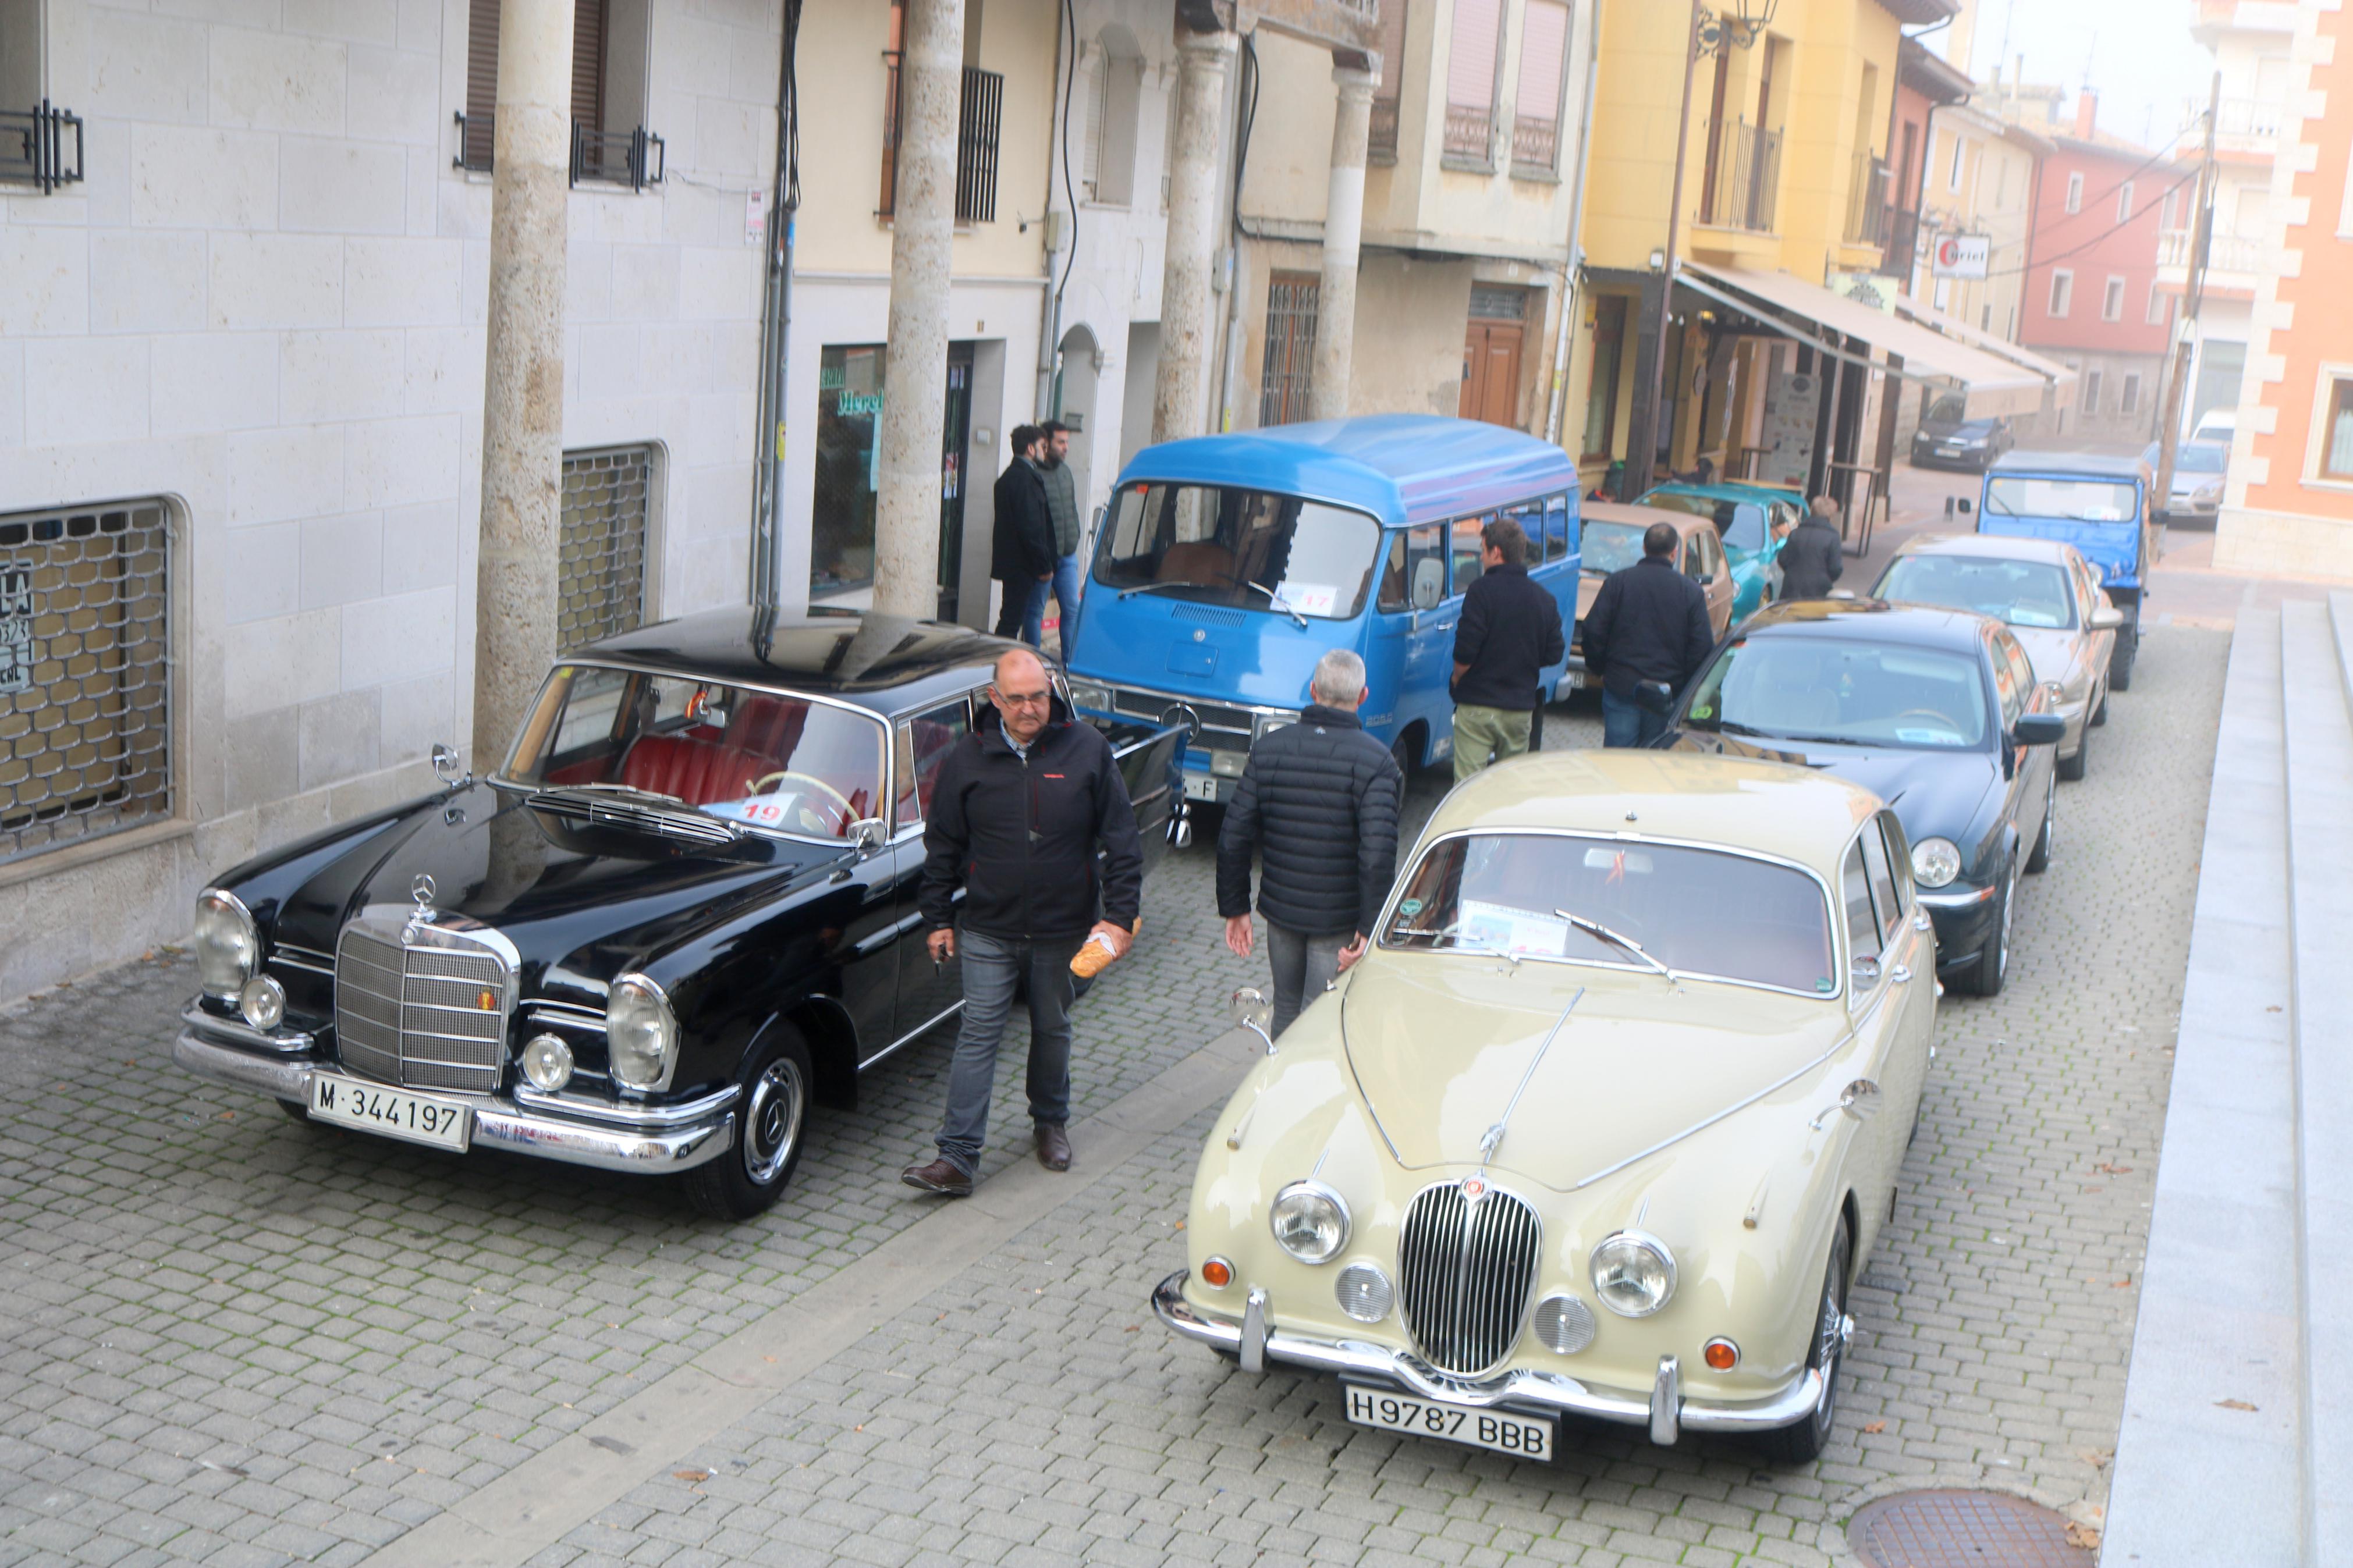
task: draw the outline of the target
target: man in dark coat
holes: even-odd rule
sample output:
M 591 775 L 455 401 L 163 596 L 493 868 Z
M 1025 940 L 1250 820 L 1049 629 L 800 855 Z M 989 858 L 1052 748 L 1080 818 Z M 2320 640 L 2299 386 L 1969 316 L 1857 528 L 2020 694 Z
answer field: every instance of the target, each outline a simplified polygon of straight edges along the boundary
M 991 574 L 1002 585 L 1001 605 L 995 635 L 1039 644 L 1042 633 L 1029 613 L 1038 585 L 1050 581 L 1055 561 L 1054 534 L 1043 478 L 1037 462 L 1044 437 L 1037 427 L 1022 424 L 1012 434 L 1013 458 L 994 486 L 995 510 Z
M 1842 571 L 1843 553 L 1840 531 L 1841 510 L 1836 501 L 1826 496 L 1815 497 L 1807 515 L 1789 536 L 1778 559 L 1784 577 L 1778 597 L 1781 602 L 1827 598 Z
M 1482 531 L 1483 572 L 1466 592 L 1453 645 L 1453 744 L 1455 778 L 1459 784 L 1493 761 L 1501 762 L 1528 751 L 1533 713 L 1542 700 L 1539 672 L 1566 656 L 1560 605 L 1550 591 L 1530 579 L 1525 569 L 1527 541 L 1519 522 L 1508 517 L 1486 522 Z
M 1071 962 L 1083 943 L 1100 937 L 1114 959 L 1126 953 L 1139 913 L 1142 870 L 1141 841 L 1122 773 L 1103 735 L 1063 707 L 1039 657 L 1019 648 L 1000 657 L 979 727 L 958 742 L 941 766 L 924 828 L 925 859 L 919 897 L 930 960 L 960 959 L 965 1009 L 952 1064 L 937 1159 L 902 1171 L 905 1184 L 952 1196 L 969 1195 L 985 1137 L 997 1056 L 1018 986 L 1026 980 L 1030 1032 L 1027 1089 L 1039 1163 L 1053 1172 L 1069 1169 Z
M 1602 690 L 1605 747 L 1645 746 L 1662 733 L 1676 694 L 1704 663 L 1715 643 L 1704 589 L 1672 564 L 1679 536 L 1674 524 L 1660 521 L 1644 531 L 1642 561 L 1609 574 L 1583 617 L 1581 641 L 1588 669 L 1600 677 Z
M 1335 649 L 1323 655 L 1311 677 L 1308 704 L 1297 722 L 1268 732 L 1252 745 L 1240 783 L 1227 810 L 1218 846 L 1217 890 L 1229 949 L 1246 959 L 1253 950 L 1250 890 L 1252 849 L 1263 859 L 1258 909 L 1266 919 L 1274 991 L 1271 1032 L 1278 1036 L 1329 982 L 1364 953 L 1394 872 L 1402 777 L 1390 751 L 1363 731 L 1356 713 L 1366 696 L 1366 666 L 1355 652 Z

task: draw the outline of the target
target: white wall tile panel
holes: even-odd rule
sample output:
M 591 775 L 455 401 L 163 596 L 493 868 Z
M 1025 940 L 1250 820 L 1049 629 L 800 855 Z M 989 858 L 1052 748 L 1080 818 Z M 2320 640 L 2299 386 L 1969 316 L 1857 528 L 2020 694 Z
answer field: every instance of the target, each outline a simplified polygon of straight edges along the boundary
M 355 235 L 396 235 L 405 232 L 408 160 L 406 149 L 344 141 L 319 141 L 289 137 L 280 154 L 280 227 L 287 230 Z
M 454 500 L 389 510 L 383 515 L 381 577 L 383 592 L 392 594 L 453 585 L 458 579 L 459 505 Z
M 479 326 L 433 330 L 411 330 L 406 332 L 404 384 L 406 412 L 410 415 L 478 413 L 481 405 L 486 359 L 486 331 Z M 470 486 L 478 479 L 477 465 L 466 468 Z
M 392 47 L 397 42 L 398 0 L 282 0 L 282 28 L 288 33 L 338 39 L 351 43 Z
M 375 598 L 383 592 L 383 567 L 385 553 L 385 521 L 382 513 L 365 512 L 332 518 L 309 520 L 300 525 L 300 609 L 309 610 Z
M 275 333 L 170 333 L 153 338 L 152 424 L 157 436 L 194 435 L 266 427 L 278 424 L 280 344 Z
M 205 123 L 207 105 L 207 28 L 195 23 L 92 6 L 87 10 L 88 79 L 74 107 L 88 121 L 102 118 Z
M 210 236 L 208 318 L 214 327 L 235 329 L 327 327 L 341 324 L 343 240 L 334 236 L 216 233 Z
M 457 494 L 459 487 L 458 458 L 458 416 L 378 420 L 347 426 L 346 448 L 346 500 L 351 507 L 389 507 L 447 499 Z
M 267 230 L 277 227 L 279 209 L 278 138 L 271 134 L 209 128 L 142 124 L 130 127 L 129 211 L 131 223 L 149 226 Z
M 24 355 L 22 343 L 0 339 L 0 449 L 20 446 L 24 438 Z
M 431 56 L 393 48 L 354 46 L 347 51 L 345 133 L 353 138 L 431 145 L 438 142 L 445 121 L 439 111 L 440 63 Z
M 199 231 L 165 232 L 115 229 L 96 231 L 90 236 L 90 330 L 96 333 L 200 331 L 204 329 L 206 275 L 206 237 Z
M 0 226 L 0 278 L 9 281 L 0 291 L 0 338 L 13 339 L 39 334 L 77 333 L 88 331 L 88 235 L 79 229 Z
M 38 389 L 38 395 L 28 400 L 26 411 L 26 440 L 32 447 L 95 440 L 128 440 L 149 434 L 149 342 L 142 336 L 32 339 L 25 348 L 25 374 L 28 385 Z
M 347 605 L 342 612 L 342 679 L 344 689 L 359 689 L 449 668 L 454 654 L 456 598 L 454 588 L 438 588 Z
M 343 242 L 343 324 L 352 327 L 447 327 L 459 322 L 463 269 L 459 247 L 432 238 L 353 237 Z
M 279 387 L 280 417 L 288 423 L 318 423 L 395 418 L 404 412 L 404 343 L 401 332 L 390 330 L 290 332 L 282 335 Z
M 328 609 L 229 626 L 222 637 L 227 713 L 231 717 L 270 710 L 330 695 L 340 688 L 344 631 L 342 612 Z
M 291 615 L 300 609 L 300 574 L 301 524 L 281 523 L 228 531 L 222 543 L 228 589 L 224 602 L 225 622 L 232 626 Z
M 343 510 L 344 430 L 340 426 L 278 428 L 230 435 L 227 441 L 227 521 L 232 525 L 280 521 L 327 514 Z
M 344 132 L 345 52 L 339 43 L 220 26 L 210 31 L 210 118 L 213 124 L 333 135 Z

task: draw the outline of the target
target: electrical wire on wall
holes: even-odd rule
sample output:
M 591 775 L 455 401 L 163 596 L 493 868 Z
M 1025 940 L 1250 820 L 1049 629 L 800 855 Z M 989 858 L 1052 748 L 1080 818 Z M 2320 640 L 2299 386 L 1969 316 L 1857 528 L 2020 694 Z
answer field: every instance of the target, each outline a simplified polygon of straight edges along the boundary
M 755 606 L 772 609 L 777 605 L 780 552 L 782 476 L 786 437 L 786 373 L 790 321 L 790 291 L 796 216 L 801 195 L 798 164 L 797 36 L 805 0 L 783 0 L 778 98 L 779 121 L 776 172 L 769 214 L 767 279 L 762 324 L 762 375 L 756 428 L 761 446 L 755 468 L 753 544 L 750 553 L 750 600 Z
M 1261 71 L 1252 32 L 1240 34 L 1243 60 L 1242 87 L 1242 121 L 1238 140 L 1230 226 L 1238 237 L 1267 242 L 1313 244 L 1319 243 L 1320 235 L 1277 236 L 1251 227 L 1240 206 L 1261 85 Z

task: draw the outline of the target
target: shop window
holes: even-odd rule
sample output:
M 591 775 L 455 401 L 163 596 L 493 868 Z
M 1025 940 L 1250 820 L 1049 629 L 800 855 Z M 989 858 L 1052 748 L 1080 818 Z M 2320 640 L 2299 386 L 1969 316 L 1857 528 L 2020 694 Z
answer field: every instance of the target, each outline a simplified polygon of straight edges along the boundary
M 658 450 L 647 444 L 568 452 L 564 456 L 558 552 L 558 647 L 566 650 L 642 626 L 646 620 L 647 569 Z
M 1592 331 L 1592 360 L 1581 455 L 1588 459 L 1607 458 L 1611 453 L 1628 301 L 1624 296 L 1600 296 L 1595 300 Z
M 1145 62 L 1132 37 L 1123 27 L 1105 28 L 1096 53 L 1083 142 L 1082 186 L 1084 199 L 1108 205 L 1127 206 L 1133 199 L 1137 121 Z
M 571 81 L 570 182 L 623 184 L 639 188 L 662 182 L 663 139 L 647 130 L 650 0 L 575 0 Z M 453 163 L 468 171 L 485 172 L 492 168 L 501 0 L 470 0 L 465 108 L 457 115 L 458 146 Z
M 1312 385 L 1313 355 L 1320 290 L 1319 279 L 1314 274 L 1276 272 L 1270 280 L 1269 300 L 1259 425 L 1262 427 L 1307 419 Z
M 150 500 L 106 506 L 0 514 L 0 864 L 167 818 L 174 811 L 170 688 L 171 628 L 171 547 L 166 503 Z
M 2353 377 L 2333 376 L 2328 379 L 2324 395 L 2326 414 L 2323 423 L 2319 470 L 2322 477 L 2337 480 L 2353 480 Z
M 876 503 L 879 488 L 879 444 L 888 354 L 885 344 L 824 346 L 820 357 L 816 460 L 811 525 L 811 593 L 817 596 L 868 586 L 872 583 Z

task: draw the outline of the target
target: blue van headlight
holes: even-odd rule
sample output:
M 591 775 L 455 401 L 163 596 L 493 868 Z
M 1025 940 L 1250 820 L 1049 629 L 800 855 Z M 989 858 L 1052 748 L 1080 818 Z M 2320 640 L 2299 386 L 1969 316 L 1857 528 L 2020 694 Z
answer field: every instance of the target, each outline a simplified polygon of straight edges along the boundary
M 1106 685 L 1095 682 L 1071 679 L 1067 682 L 1070 698 L 1074 706 L 1083 709 L 1090 709 L 1108 713 L 1113 710 L 1112 689 Z
M 1252 738 L 1253 742 L 1274 731 L 1295 724 L 1298 721 L 1296 714 L 1280 713 L 1262 713 L 1255 716 L 1252 727 Z

